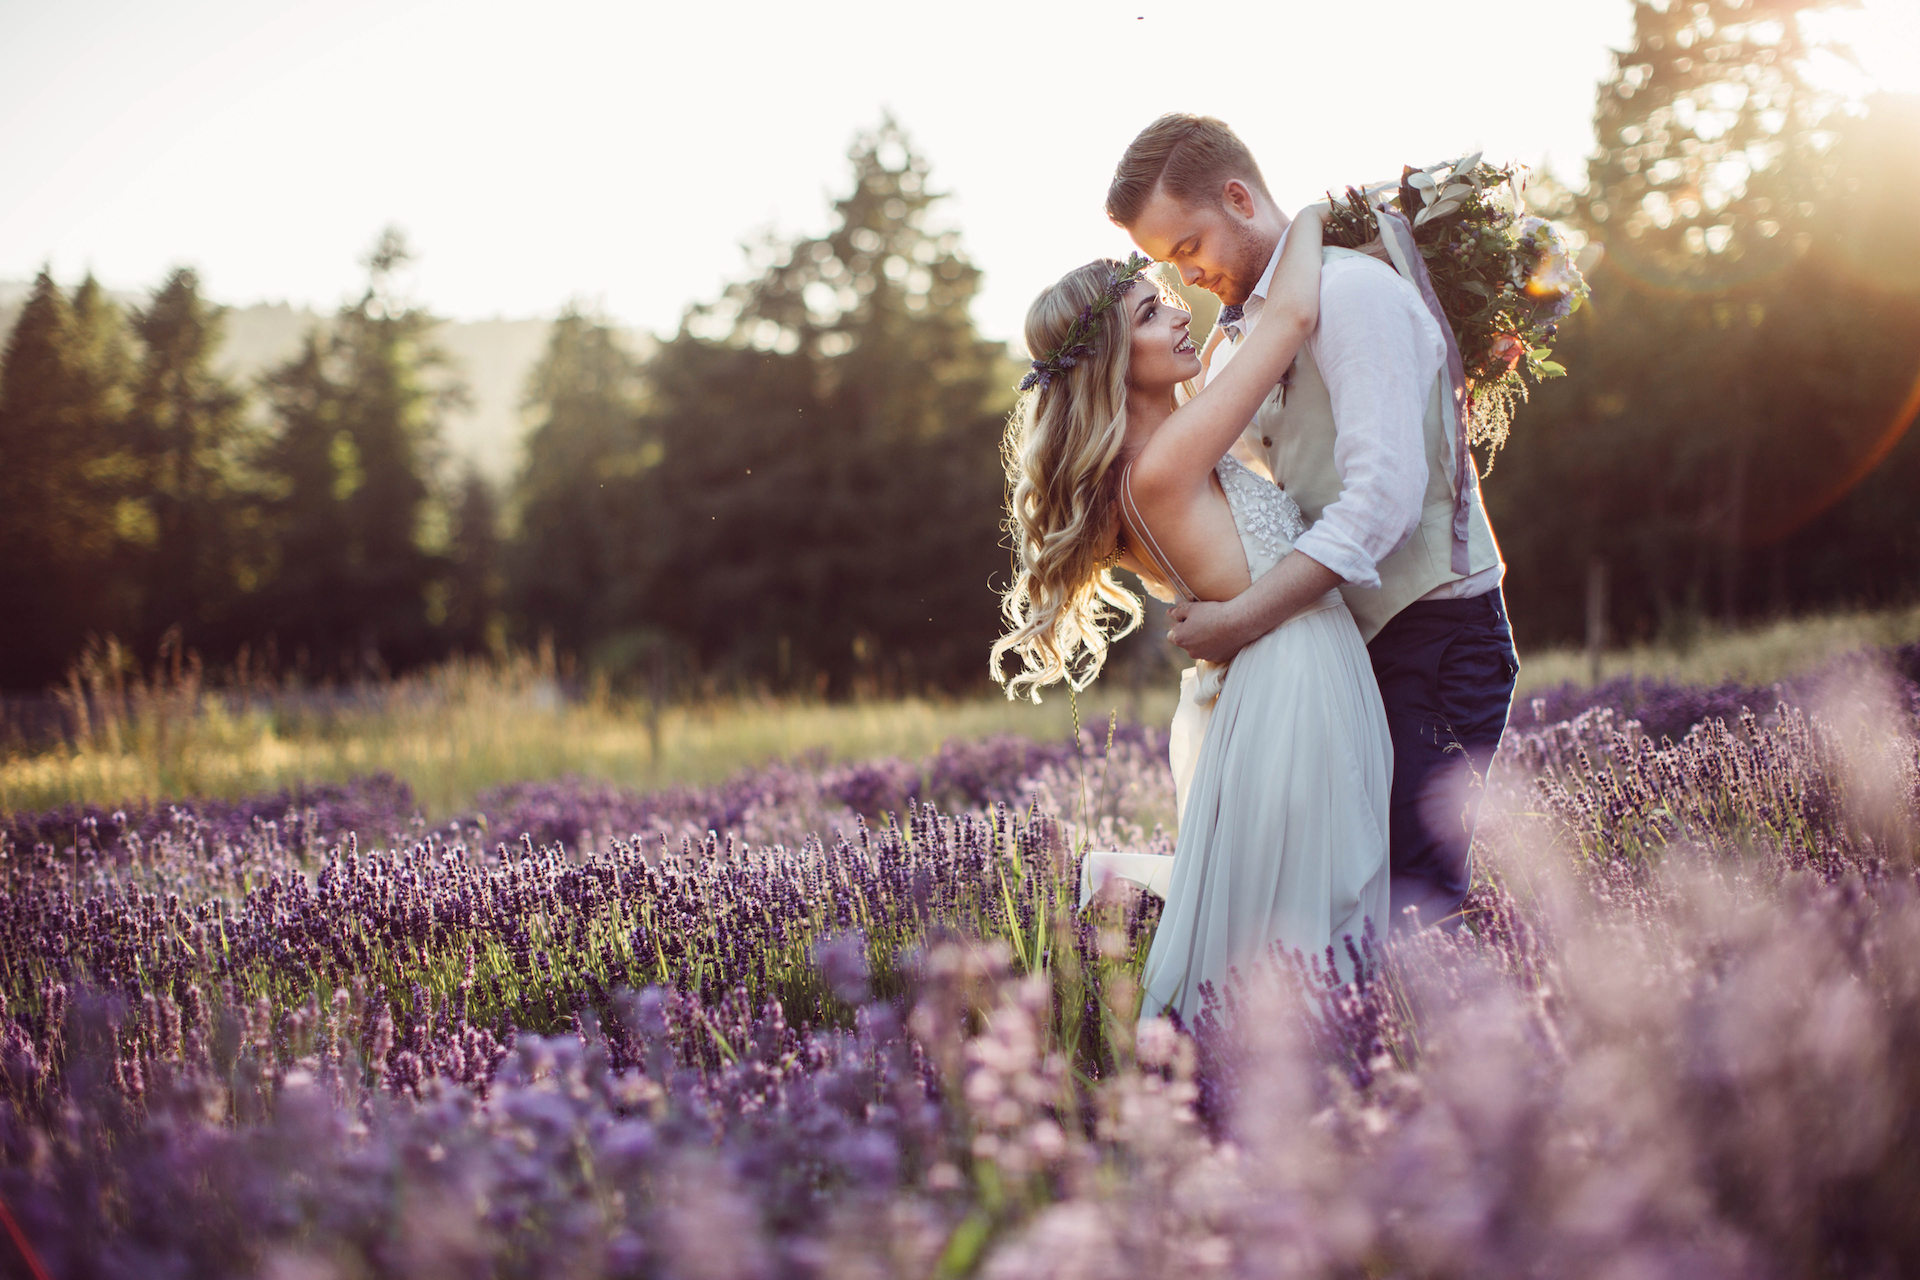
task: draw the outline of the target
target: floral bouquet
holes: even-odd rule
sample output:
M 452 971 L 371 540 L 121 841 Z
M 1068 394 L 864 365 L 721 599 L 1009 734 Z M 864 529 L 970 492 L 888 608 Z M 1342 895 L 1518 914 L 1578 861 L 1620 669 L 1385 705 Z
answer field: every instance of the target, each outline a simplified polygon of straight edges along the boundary
M 1562 375 L 1566 370 L 1549 357 L 1558 322 L 1587 300 L 1588 289 L 1563 235 L 1552 222 L 1523 213 L 1524 167 L 1485 165 L 1477 154 L 1419 169 L 1405 168 L 1398 182 L 1347 190 L 1344 200 L 1330 196 L 1325 242 L 1342 247 L 1373 250 L 1379 238 L 1375 207 L 1392 207 L 1409 219 L 1436 296 L 1454 334 L 1467 378 L 1469 441 L 1496 451 L 1507 439 L 1514 403 L 1525 400 L 1530 383 Z

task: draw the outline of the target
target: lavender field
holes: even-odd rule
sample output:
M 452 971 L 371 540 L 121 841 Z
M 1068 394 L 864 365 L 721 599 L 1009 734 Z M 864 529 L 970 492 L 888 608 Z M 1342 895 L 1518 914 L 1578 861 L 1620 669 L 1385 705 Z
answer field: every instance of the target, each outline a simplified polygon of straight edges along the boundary
M 1105 724 L 1073 741 L 954 740 L 929 759 L 777 763 L 714 785 L 643 794 L 579 780 L 493 788 L 454 820 L 428 824 L 404 781 L 381 775 L 254 798 L 13 813 L 0 831 L 0 1180 L 6 1273 L 62 1277 L 1663 1276 L 1896 1276 L 1920 1270 L 1920 693 L 1911 649 L 1858 655 L 1778 686 L 1699 688 L 1627 682 L 1524 699 L 1488 787 L 1476 886 L 1463 928 L 1354 940 L 1371 961 L 1357 985 L 1334 984 L 1321 957 L 1275 956 L 1242 972 L 1188 1031 L 1135 1026 L 1136 985 L 1158 904 L 1120 897 L 1076 913 L 1079 858 L 1087 848 L 1172 849 L 1173 793 L 1158 729 Z

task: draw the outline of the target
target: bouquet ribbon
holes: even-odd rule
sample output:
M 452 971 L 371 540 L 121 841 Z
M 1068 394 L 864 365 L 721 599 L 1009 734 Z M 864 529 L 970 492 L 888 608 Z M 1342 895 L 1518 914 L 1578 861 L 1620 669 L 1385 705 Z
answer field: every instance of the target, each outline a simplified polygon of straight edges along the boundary
M 1380 205 L 1375 210 L 1382 241 L 1400 274 L 1416 287 L 1444 337 L 1449 381 L 1452 433 L 1454 506 L 1451 523 L 1452 540 L 1451 571 L 1466 577 L 1471 571 L 1469 544 L 1469 515 L 1472 491 L 1477 484 L 1477 474 L 1469 451 L 1466 388 L 1463 362 L 1453 332 L 1434 291 L 1426 265 L 1414 239 L 1411 225 L 1403 214 Z

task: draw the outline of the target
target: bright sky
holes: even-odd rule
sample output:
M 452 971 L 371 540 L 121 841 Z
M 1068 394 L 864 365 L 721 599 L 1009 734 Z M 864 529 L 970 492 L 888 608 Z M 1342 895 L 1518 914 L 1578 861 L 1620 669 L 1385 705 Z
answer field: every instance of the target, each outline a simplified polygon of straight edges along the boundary
M 661 332 L 743 270 L 739 244 L 768 228 L 795 235 L 824 228 L 853 134 L 894 110 L 953 197 L 944 213 L 987 276 L 975 317 L 987 335 L 1012 338 L 1035 292 L 1078 262 L 1125 247 L 1100 210 L 1113 163 L 1138 128 L 1168 109 L 1223 116 L 1251 144 L 1283 206 L 1474 148 L 1577 176 L 1589 145 L 1594 86 L 1630 30 L 1630 0 L 1550 0 L 1498 6 L 1472 0 L 1354 0 L 1346 4 L 978 1 L 956 4 L 549 0 L 511 5 L 472 0 L 0 0 L 0 279 L 29 279 L 44 261 L 68 284 L 90 267 L 111 288 L 151 288 L 172 264 L 196 265 L 210 294 L 224 301 L 286 300 L 328 309 L 359 289 L 361 258 L 382 225 L 400 224 L 421 258 L 413 289 L 437 313 L 459 318 L 549 314 L 580 297 L 626 324 Z M 1871 0 L 1856 28 L 1868 75 L 1891 89 L 1920 92 L 1920 0 Z

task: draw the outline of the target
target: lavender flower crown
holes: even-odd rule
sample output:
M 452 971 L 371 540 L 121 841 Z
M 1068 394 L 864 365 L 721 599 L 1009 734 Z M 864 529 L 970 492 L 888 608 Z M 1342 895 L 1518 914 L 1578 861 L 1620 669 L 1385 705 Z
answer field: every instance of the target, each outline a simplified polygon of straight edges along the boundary
M 1031 370 L 1018 384 L 1018 391 L 1025 392 L 1037 386 L 1042 390 L 1048 387 L 1054 375 L 1070 370 L 1080 357 L 1091 353 L 1095 323 L 1101 315 L 1113 306 L 1153 262 L 1135 251 L 1110 279 L 1102 298 L 1085 306 L 1071 324 L 1062 343 L 1042 358 L 1032 361 Z

